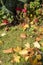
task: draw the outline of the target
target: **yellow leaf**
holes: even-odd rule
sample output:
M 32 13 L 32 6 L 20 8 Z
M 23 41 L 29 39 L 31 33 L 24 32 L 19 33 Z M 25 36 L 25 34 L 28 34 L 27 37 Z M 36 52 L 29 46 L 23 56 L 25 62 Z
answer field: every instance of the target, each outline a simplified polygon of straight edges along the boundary
M 29 24 L 33 25 L 35 23 L 33 21 Z
M 30 48 L 30 44 L 28 43 L 26 43 L 25 46 L 26 49 Z
M 35 58 L 32 63 L 32 65 L 37 65 L 37 59 Z
M 30 13 L 30 17 L 33 17 L 32 13 L 31 15 Z
M 39 30 L 41 32 L 43 32 L 43 27 L 40 27 Z
M 41 43 L 40 43 L 43 48 L 43 42 Z
M 0 39 L 0 45 L 4 44 L 3 43 Z
M 22 50 L 18 53 L 21 55 L 27 55 L 28 53 L 29 52 L 25 49 Z
M 34 44 L 34 47 L 39 48 L 40 48 L 40 44 L 36 41 L 32 44 Z
M 26 62 L 29 58 L 29 56 L 26 56 L 25 59 Z
M 21 47 L 18 47 L 17 45 L 17 47 L 13 49 L 16 53 L 17 52 L 21 51 Z
M 23 31 L 27 29 L 28 27 L 29 29 L 29 25 L 27 24 L 25 24 L 23 28 Z
M 35 56 L 37 57 L 36 58 L 39 60 L 41 60 L 41 55 L 39 54 Z
M 20 56 L 19 56 L 15 54 L 13 55 L 14 59 L 14 62 L 19 63 L 20 61 Z

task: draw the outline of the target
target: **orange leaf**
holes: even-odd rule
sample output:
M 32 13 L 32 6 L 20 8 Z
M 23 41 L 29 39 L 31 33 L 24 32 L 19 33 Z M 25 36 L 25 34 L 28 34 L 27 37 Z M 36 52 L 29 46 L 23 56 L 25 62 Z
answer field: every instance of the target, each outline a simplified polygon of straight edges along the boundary
M 28 36 L 24 33 L 23 33 L 19 36 L 23 39 L 24 39 Z
M 3 49 L 3 53 L 12 53 L 13 51 L 13 49 L 11 47 L 10 49 L 4 50 Z

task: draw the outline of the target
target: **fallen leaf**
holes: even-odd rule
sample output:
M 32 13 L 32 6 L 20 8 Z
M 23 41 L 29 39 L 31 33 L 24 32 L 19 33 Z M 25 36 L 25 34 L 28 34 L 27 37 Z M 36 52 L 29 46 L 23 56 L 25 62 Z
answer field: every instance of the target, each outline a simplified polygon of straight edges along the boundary
M 29 56 L 26 56 L 25 59 L 26 62 L 29 58 Z
M 0 45 L 4 44 L 3 43 L 0 39 Z
M 13 56 L 14 59 L 10 61 L 12 62 L 15 63 L 13 62 L 19 63 L 20 61 L 20 56 L 19 56 L 15 54 Z
M 39 30 L 41 32 L 43 32 L 43 27 L 40 27 Z
M 4 33 L 1 34 L 2 37 L 6 35 L 5 31 Z
M 2 64 L 2 61 L 0 59 L 0 64 Z
M 41 43 L 40 43 L 43 48 L 43 42 Z
M 28 36 L 24 33 L 23 33 L 19 36 L 23 39 L 24 39 Z
M 29 25 L 27 24 L 25 24 L 23 28 L 23 32 L 24 31 L 28 28 L 29 28 Z
M 32 25 L 35 23 L 33 21 L 29 23 Z
M 32 65 L 37 65 L 37 59 L 36 58 L 32 61 Z
M 13 49 L 16 53 L 17 52 L 21 51 L 21 47 L 18 47 L 17 45 L 17 47 Z
M 33 43 L 34 47 L 39 48 L 40 48 L 40 44 L 36 41 Z
M 3 50 L 3 53 L 12 53 L 14 51 L 12 50 L 14 49 L 10 48 L 6 50 Z
M 40 41 L 41 39 L 42 38 L 38 37 L 37 36 L 36 41 Z
M 30 48 L 26 49 L 28 50 L 28 56 L 31 57 L 34 55 L 34 48 Z
M 28 43 L 26 43 L 25 46 L 26 49 L 30 48 L 30 44 Z
M 36 56 L 37 60 L 41 60 L 41 58 L 42 58 L 40 54 L 39 54 L 37 55 Z
M 25 55 L 29 54 L 28 53 L 28 51 L 24 49 L 20 51 L 19 54 L 24 56 Z
M 9 28 L 7 27 L 6 26 L 5 31 L 9 31 Z

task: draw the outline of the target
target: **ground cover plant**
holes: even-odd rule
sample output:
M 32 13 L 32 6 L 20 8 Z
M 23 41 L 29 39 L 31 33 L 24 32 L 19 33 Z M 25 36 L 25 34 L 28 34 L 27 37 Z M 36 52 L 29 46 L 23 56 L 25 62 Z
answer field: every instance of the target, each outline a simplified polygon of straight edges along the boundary
M 19 6 L 22 4 L 17 4 L 17 5 L 16 9 L 15 7 L 16 15 L 12 13 L 15 13 L 11 11 L 6 8 L 4 4 L 1 8 L 1 4 L 0 7 L 0 65 L 43 65 L 43 3 L 40 2 L 40 0 L 33 0 L 35 1 L 30 1 L 30 3 L 27 3 L 25 0 L 25 4 L 24 2 L 23 7 Z

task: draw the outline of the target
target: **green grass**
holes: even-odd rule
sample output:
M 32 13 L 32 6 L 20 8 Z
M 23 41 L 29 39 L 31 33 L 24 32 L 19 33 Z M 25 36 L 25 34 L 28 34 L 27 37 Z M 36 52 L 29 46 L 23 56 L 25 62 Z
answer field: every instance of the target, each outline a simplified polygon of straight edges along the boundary
M 1 40 L 4 42 L 3 49 L 6 49 L 10 47 L 14 47 L 19 45 L 20 46 L 24 46 L 22 45 L 28 42 L 31 42 L 29 43 L 33 42 L 34 41 L 33 38 L 29 37 L 29 32 L 30 31 L 24 31 L 21 29 L 17 27 L 10 27 L 10 30 L 7 32 L 3 30 L 5 29 L 1 30 L 0 29 L 0 34 L 3 34 L 1 33 L 6 32 L 6 35 L 2 37 L 0 37 L 0 41 Z M 20 34 L 23 34 L 21 33 L 26 33 L 28 36 L 27 38 L 23 40 L 23 39 L 20 38 Z M 31 40 L 32 38 L 32 41 Z
M 12 47 L 21 46 L 21 47 L 24 47 L 24 44 L 27 43 L 27 42 L 31 44 L 32 43 L 35 41 L 35 37 L 32 38 L 31 35 L 35 35 L 36 36 L 36 34 L 35 34 L 31 31 L 31 33 L 29 32 L 29 29 L 26 30 L 26 31 L 24 31 L 19 26 L 15 26 L 15 27 L 9 27 L 9 31 L 7 32 L 7 31 L 5 31 L 5 28 L 2 29 L 0 29 L 0 40 L 4 42 L 2 45 L 0 45 L 0 60 L 4 61 L 2 63 L 1 65 L 19 65 L 19 64 L 12 64 L 9 62 L 11 60 L 12 57 L 12 54 L 5 54 L 2 52 L 3 49 L 7 49 Z M 20 34 L 22 34 L 22 33 L 26 33 L 28 37 L 26 39 L 21 39 Z M 6 32 L 6 35 L 2 37 L 1 37 L 1 35 L 3 32 Z M 22 63 L 22 65 L 26 65 Z M 21 64 L 20 65 L 21 65 Z M 28 64 L 27 64 L 28 65 Z

